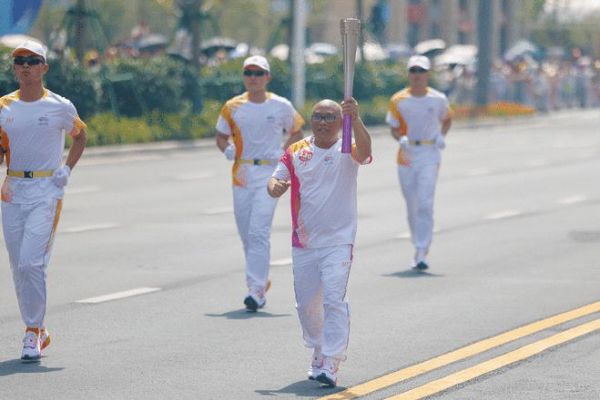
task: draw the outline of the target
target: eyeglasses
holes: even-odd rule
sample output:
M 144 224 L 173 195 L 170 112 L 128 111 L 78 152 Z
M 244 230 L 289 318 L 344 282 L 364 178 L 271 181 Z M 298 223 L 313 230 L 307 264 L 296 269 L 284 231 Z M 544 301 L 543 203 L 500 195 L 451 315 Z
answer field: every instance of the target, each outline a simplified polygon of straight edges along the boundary
M 261 77 L 268 73 L 267 72 L 263 70 L 244 70 L 243 73 L 244 76 L 249 77 L 253 76 L 260 77 Z
M 317 122 L 325 121 L 326 122 L 332 122 L 336 120 L 337 116 L 334 114 L 329 113 L 327 114 L 313 113 L 311 117 L 312 121 Z
M 429 71 L 425 69 L 420 67 L 411 67 L 409 70 L 410 73 L 420 74 L 428 72 Z
M 32 66 L 40 64 L 44 64 L 44 60 L 38 57 L 34 56 L 18 56 L 14 58 L 14 63 L 15 65 L 19 65 L 21 66 L 26 64 L 26 63 L 31 66 Z

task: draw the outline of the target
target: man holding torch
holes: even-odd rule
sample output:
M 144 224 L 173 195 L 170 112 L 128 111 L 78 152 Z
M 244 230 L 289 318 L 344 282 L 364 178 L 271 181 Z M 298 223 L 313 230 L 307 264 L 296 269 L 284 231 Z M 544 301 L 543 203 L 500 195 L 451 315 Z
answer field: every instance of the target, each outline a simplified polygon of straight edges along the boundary
M 322 100 L 313 107 L 311 118 L 312 135 L 288 147 L 268 184 L 268 193 L 278 199 L 291 185 L 291 207 L 293 228 L 292 239 L 292 249 L 294 284 L 296 304 L 306 346 L 313 349 L 312 361 L 307 376 L 331 387 L 336 387 L 338 364 L 344 360 L 349 337 L 349 307 L 346 296 L 347 287 L 357 226 L 357 182 L 358 166 L 371 162 L 371 138 L 359 115 L 358 103 L 352 97 L 340 105 L 332 100 Z M 344 154 L 339 133 L 342 126 L 342 116 L 347 116 L 352 121 L 355 143 L 351 143 L 351 154 Z

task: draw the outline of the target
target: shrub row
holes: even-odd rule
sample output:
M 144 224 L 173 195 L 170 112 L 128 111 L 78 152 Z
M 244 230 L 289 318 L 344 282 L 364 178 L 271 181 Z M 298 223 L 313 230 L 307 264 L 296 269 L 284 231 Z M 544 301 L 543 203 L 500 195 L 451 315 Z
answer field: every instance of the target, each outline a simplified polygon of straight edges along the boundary
M 112 60 L 103 64 L 99 69 L 93 71 L 81 66 L 74 60 L 49 60 L 50 70 L 46 77 L 46 84 L 48 88 L 70 99 L 75 105 L 83 118 L 102 113 L 111 112 L 118 116 L 138 117 L 155 112 L 169 113 L 198 112 L 201 104 L 213 101 L 221 102 L 243 91 L 241 72 L 241 59 L 231 60 L 216 67 L 203 67 L 197 73 L 188 63 L 164 56 L 144 59 L 124 58 Z M 402 65 L 395 64 L 360 63 L 356 66 L 354 96 L 361 101 L 371 100 L 376 96 L 389 96 L 406 84 L 406 72 Z M 341 59 L 333 57 L 321 64 L 306 65 L 306 96 L 308 100 L 327 98 L 339 100 L 343 97 L 343 75 Z M 272 76 L 269 90 L 289 98 L 292 92 L 292 79 L 289 65 L 279 60 L 271 60 Z M 0 59 L 3 66 L 0 70 L 0 95 L 17 89 L 12 72 L 9 50 L 0 51 Z

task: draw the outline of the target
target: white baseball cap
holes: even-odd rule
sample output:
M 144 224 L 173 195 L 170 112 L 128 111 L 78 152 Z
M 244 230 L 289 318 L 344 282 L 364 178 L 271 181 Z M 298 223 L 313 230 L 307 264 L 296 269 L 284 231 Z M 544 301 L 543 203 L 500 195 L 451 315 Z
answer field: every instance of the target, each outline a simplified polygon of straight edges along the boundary
M 419 55 L 414 55 L 416 56 L 411 56 L 408 61 L 407 68 L 409 69 L 412 67 L 418 67 L 422 68 L 426 70 L 430 70 L 431 66 L 430 60 L 425 56 Z
M 246 58 L 243 63 L 243 68 L 245 69 L 249 66 L 256 66 L 268 72 L 270 72 L 270 66 L 266 58 L 262 56 L 256 55 Z
M 37 55 L 43 57 L 45 61 L 47 52 L 46 47 L 42 43 L 35 41 L 31 40 L 27 40 L 15 48 L 11 54 L 13 58 L 14 57 L 21 55 L 24 53 L 30 52 Z

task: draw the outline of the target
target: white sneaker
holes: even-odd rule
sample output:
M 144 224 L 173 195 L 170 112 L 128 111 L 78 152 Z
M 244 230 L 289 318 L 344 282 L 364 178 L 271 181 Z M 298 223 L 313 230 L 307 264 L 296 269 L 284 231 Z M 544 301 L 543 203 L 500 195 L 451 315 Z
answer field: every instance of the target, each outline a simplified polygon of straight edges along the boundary
M 315 379 L 319 382 L 324 384 L 332 388 L 336 386 L 337 382 L 337 373 L 340 360 L 330 357 L 324 357 L 323 364 L 321 368 L 321 372 Z
M 324 358 L 319 349 L 315 348 L 312 355 L 311 364 L 308 370 L 308 380 L 316 380 L 317 376 L 321 374 L 321 368 L 323 365 Z
M 264 307 L 266 303 L 265 293 L 270 289 L 271 285 L 271 281 L 268 279 L 266 287 L 262 290 L 251 290 L 247 296 L 244 300 L 244 304 L 246 307 L 247 311 L 251 312 L 255 312 L 259 309 Z
M 260 296 L 259 294 L 251 292 L 248 295 L 244 300 L 244 305 L 246 306 L 246 310 L 250 312 L 256 312 L 258 309 L 263 308 L 266 303 L 266 299 L 264 295 Z
M 51 342 L 51 338 L 50 337 L 49 332 L 46 328 L 42 328 L 40 331 L 40 350 L 42 351 L 47 347 L 49 346 Z
M 40 341 L 38 336 L 35 332 L 31 331 L 26 331 L 25 335 L 23 339 L 23 348 L 22 353 L 21 360 L 26 361 L 36 361 L 41 358 Z

